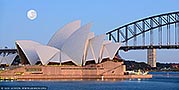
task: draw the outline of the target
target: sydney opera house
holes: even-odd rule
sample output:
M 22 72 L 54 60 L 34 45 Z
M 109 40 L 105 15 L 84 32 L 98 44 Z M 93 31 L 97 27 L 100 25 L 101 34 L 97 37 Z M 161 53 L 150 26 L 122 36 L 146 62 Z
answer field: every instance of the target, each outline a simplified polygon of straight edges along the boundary
M 2 77 L 8 77 L 6 76 L 13 78 L 27 80 L 38 80 L 49 79 L 51 80 L 56 79 L 54 80 L 63 79 L 85 79 L 114 78 L 120 78 L 120 76 L 124 75 L 125 70 L 125 66 L 121 60 L 120 62 L 116 56 L 116 55 L 120 47 L 120 43 L 115 43 L 111 41 L 105 40 L 105 35 L 101 35 L 95 36 L 93 32 L 89 32 L 92 25 L 90 23 L 83 26 L 79 26 L 81 24 L 79 20 L 76 21 L 75 21 L 65 25 L 53 35 L 47 45 L 43 45 L 37 42 L 29 40 L 18 40 L 15 42 L 18 52 L 19 58 L 20 56 L 21 65 L 20 67 L 7 71 L 9 72 L 4 72 L 0 73 L 1 78 Z M 11 64 L 12 60 L 12 58 L 11 58 L 8 63 Z
M 47 45 L 43 45 L 37 42 L 32 41 L 28 40 L 20 40 L 16 41 L 16 45 L 21 59 L 23 64 L 27 64 L 34 65 L 38 63 L 39 61 L 42 65 L 55 64 L 65 64 L 84 65 L 89 61 L 90 62 L 96 63 L 100 63 L 103 59 L 108 58 L 112 60 L 120 47 L 120 43 L 114 43 L 110 41 L 104 40 L 105 39 L 105 35 L 103 35 L 95 36 L 93 32 L 90 32 L 91 24 L 83 25 L 85 26 L 80 26 L 80 21 L 75 21 L 66 25 L 55 33 L 48 43 Z

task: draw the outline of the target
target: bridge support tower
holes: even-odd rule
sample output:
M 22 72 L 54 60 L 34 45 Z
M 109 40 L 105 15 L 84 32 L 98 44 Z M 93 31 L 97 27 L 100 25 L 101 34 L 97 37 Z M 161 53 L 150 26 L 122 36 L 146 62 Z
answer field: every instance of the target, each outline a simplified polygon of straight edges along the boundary
M 156 67 L 156 49 L 147 49 L 147 63 L 152 67 Z

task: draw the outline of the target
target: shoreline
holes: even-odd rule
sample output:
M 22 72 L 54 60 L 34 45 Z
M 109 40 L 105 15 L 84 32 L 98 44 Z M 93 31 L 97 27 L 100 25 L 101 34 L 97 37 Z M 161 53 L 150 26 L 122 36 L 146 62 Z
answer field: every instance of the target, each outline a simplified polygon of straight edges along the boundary
M 1 76 L 0 80 L 10 80 L 25 81 L 59 81 L 63 80 L 61 81 L 66 80 L 70 81 L 79 80 L 98 80 L 96 81 L 101 80 L 101 81 L 105 80 L 103 81 L 110 80 L 118 80 L 133 79 L 148 79 L 152 78 L 152 75 L 150 74 L 146 74 L 148 75 L 128 75 L 112 76 L 84 76 L 86 77 L 82 76 L 84 77 L 76 76 L 64 76 L 66 77 L 62 76 L 56 76 L 48 75 L 40 76 L 42 75 L 38 76 L 33 76 L 29 75 L 19 76 L 10 76 L 12 75 L 6 76 L 8 75 L 4 76 Z

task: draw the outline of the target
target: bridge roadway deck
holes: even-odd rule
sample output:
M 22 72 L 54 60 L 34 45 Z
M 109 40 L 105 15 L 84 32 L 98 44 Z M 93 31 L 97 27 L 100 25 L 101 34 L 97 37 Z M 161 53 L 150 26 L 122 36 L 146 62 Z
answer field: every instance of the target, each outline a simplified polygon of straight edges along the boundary
M 17 51 L 17 49 L 0 49 L 0 53 L 5 53 L 3 52 L 12 53 L 16 53 Z
M 129 50 L 133 50 L 146 49 L 179 49 L 179 45 L 150 45 L 146 46 L 122 46 L 118 49 L 121 50 L 128 51 Z M 17 51 L 17 49 L 0 49 L 0 53 L 8 52 L 9 53 L 16 53 Z
M 118 49 L 121 50 L 128 51 L 129 50 L 133 50 L 146 49 L 179 49 L 179 45 L 150 45 L 146 46 L 122 46 Z

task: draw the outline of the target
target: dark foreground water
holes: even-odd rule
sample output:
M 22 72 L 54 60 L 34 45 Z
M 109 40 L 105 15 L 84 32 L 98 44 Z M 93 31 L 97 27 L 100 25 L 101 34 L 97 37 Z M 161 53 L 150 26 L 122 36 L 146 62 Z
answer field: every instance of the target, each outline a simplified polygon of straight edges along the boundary
M 129 80 L 105 81 L 97 81 L 93 80 L 77 81 L 1 81 L 0 84 L 0 90 L 13 90 L 11 89 L 20 90 L 36 90 L 34 89 L 41 90 L 46 90 L 44 89 L 53 90 L 179 90 L 179 72 L 151 72 L 152 75 L 153 73 L 153 78 L 151 79 L 144 79 L 139 80 L 137 79 L 133 80 Z

